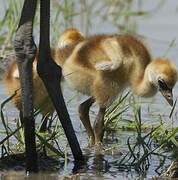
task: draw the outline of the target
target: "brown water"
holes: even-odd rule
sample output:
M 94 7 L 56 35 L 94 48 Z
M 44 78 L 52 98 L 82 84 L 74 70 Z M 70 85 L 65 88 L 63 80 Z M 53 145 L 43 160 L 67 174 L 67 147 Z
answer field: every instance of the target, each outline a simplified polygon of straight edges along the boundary
M 116 146 L 115 150 L 103 155 L 96 155 L 93 149 L 87 149 L 88 140 L 86 133 L 79 120 L 77 110 L 77 106 L 87 97 L 77 96 L 68 105 L 68 107 L 75 130 L 84 153 L 88 157 L 87 164 L 80 174 L 72 176 L 73 162 L 71 161 L 65 166 L 59 163 L 60 169 L 56 172 L 43 172 L 29 177 L 29 179 L 71 179 L 118 179 L 148 179 L 158 174 L 154 171 L 159 165 L 159 159 L 153 156 L 151 159 L 151 164 L 148 170 L 144 175 L 131 169 L 129 172 L 127 169 L 120 169 L 116 161 L 122 158 L 122 153 L 128 152 L 127 141 L 128 137 L 135 137 L 135 132 L 120 131 L 114 134 L 114 139 L 110 134 L 105 141 L 105 148 Z M 165 56 L 171 59 L 178 65 L 178 47 L 177 43 L 178 35 L 178 21 L 177 23 L 178 12 L 175 11 L 178 4 L 177 0 L 167 0 L 164 6 L 151 15 L 153 16 L 147 18 L 139 17 L 137 18 L 138 28 L 138 33 L 146 37 L 145 41 L 149 46 L 152 52 L 153 56 Z M 142 104 L 143 113 L 142 114 L 144 123 L 151 124 L 156 124 L 160 113 L 164 117 L 163 121 L 167 124 L 172 124 L 175 128 L 178 124 L 177 117 L 177 106 L 171 123 L 167 117 L 171 109 L 159 93 L 152 99 L 139 99 Z M 93 21 L 93 26 L 90 33 L 109 33 L 117 31 L 111 24 L 104 23 L 102 24 L 97 24 L 97 22 Z M 24 171 L 6 171 L 0 172 L 1 179 L 12 179 L 17 180 L 24 179 L 25 175 Z M 18 113 L 14 107 L 9 103 L 6 107 L 6 115 L 11 122 L 14 122 L 14 117 L 18 116 Z M 143 2 L 144 10 L 152 10 L 157 2 L 153 0 Z M 76 93 L 69 90 L 69 88 L 65 86 L 64 92 L 66 100 L 70 100 Z M 2 83 L 0 83 L 0 102 L 6 99 L 5 91 Z M 168 159 L 164 166 L 159 170 L 160 174 L 171 163 Z M 174 93 L 175 100 L 178 96 L 178 85 L 175 86 Z M 124 115 L 128 118 L 132 118 L 133 115 L 131 110 Z M 175 39 L 175 45 L 169 49 L 170 42 Z M 65 138 L 60 140 L 61 144 L 65 147 Z M 96 106 L 91 110 L 96 112 Z M 95 113 L 91 116 L 94 120 Z

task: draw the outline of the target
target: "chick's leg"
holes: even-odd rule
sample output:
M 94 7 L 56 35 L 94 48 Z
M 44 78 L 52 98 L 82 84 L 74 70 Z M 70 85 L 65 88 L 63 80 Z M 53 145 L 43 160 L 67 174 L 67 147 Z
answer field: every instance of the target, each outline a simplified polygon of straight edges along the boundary
M 100 145 L 102 141 L 104 133 L 104 117 L 106 108 L 104 107 L 100 107 L 98 114 L 94 123 L 94 129 L 95 141 L 95 145 Z
M 91 97 L 85 101 L 81 104 L 80 103 L 79 109 L 79 113 L 80 119 L 82 122 L 86 130 L 90 140 L 90 145 L 93 145 L 95 142 L 95 138 L 94 134 L 90 121 L 89 114 L 89 110 L 91 106 L 95 101 L 93 97 Z

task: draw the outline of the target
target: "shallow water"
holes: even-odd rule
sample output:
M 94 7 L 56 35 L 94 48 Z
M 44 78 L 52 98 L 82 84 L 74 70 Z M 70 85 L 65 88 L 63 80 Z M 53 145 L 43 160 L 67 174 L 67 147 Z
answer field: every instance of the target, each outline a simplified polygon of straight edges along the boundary
M 119 167 L 118 163 L 128 151 L 127 140 L 130 137 L 134 138 L 136 136 L 135 132 L 129 131 L 119 131 L 113 134 L 108 135 L 104 140 L 104 145 L 105 149 L 109 149 L 114 146 L 114 148 L 105 152 L 104 155 L 97 155 L 94 149 L 87 148 L 88 143 L 88 139 L 86 133 L 81 125 L 80 121 L 78 117 L 77 108 L 78 104 L 83 101 L 86 97 L 78 96 L 68 104 L 68 107 L 73 124 L 82 149 L 84 154 L 87 158 L 87 163 L 83 169 L 80 172 L 73 176 L 72 175 L 74 165 L 71 160 L 65 167 L 62 160 L 61 164 L 59 159 L 59 167 L 57 172 L 41 172 L 29 178 L 36 179 L 43 179 L 45 176 L 45 179 L 69 178 L 80 179 L 139 179 L 144 177 L 149 178 L 159 174 L 154 170 L 159 166 L 159 158 L 153 155 L 150 160 L 151 165 L 146 174 L 132 170 L 124 169 Z M 2 179 L 13 179 L 15 180 L 24 178 L 25 172 L 20 170 L 24 169 L 22 165 L 18 165 L 14 167 L 13 166 L 12 171 L 6 171 L 0 172 Z M 14 117 L 18 117 L 18 113 L 14 107 L 9 103 L 4 111 L 9 121 L 12 125 L 15 124 Z M 70 99 L 77 94 L 70 91 L 67 85 L 64 89 L 66 99 Z M 153 123 L 154 120 L 150 120 L 149 114 L 145 111 L 143 115 L 143 120 L 147 123 Z M 60 143 L 60 147 L 66 147 L 66 141 L 65 137 L 60 137 L 59 141 Z M 0 101 L 6 98 L 4 89 L 1 83 L 0 85 L 1 91 Z M 163 167 L 158 170 L 159 173 L 163 172 L 170 163 L 170 160 L 167 160 Z M 132 118 L 133 112 L 129 111 L 124 117 Z M 70 150 L 68 149 L 70 159 L 73 159 Z M 96 110 L 95 105 L 92 109 L 92 112 Z M 96 114 L 91 114 L 93 120 Z M 18 169 L 20 171 L 14 171 Z M 71 95 L 69 98 L 69 94 Z M 11 109 L 11 111 L 8 110 Z M 3 138 L 3 136 L 0 137 Z
M 109 136 L 109 144 L 107 139 L 106 148 L 113 146 L 113 145 L 117 147 L 114 154 L 106 154 L 103 156 L 96 156 L 93 150 L 87 148 L 88 140 L 85 132 L 78 118 L 77 107 L 86 97 L 78 96 L 68 104 L 68 107 L 75 130 L 82 148 L 84 152 L 89 158 L 87 162 L 87 168 L 80 174 L 72 178 L 81 179 L 137 179 L 141 177 L 148 179 L 156 175 L 155 169 L 159 164 L 159 160 L 153 156 L 151 160 L 151 165 L 145 176 L 133 170 L 127 172 L 127 170 L 118 170 L 117 163 L 115 165 L 115 160 L 122 158 L 120 152 L 127 152 L 128 150 L 126 142 L 128 137 L 134 137 L 134 132 L 120 131 L 115 134 L 113 140 L 111 136 Z M 138 28 L 138 33 L 146 37 L 146 43 L 152 51 L 153 56 L 164 56 L 164 55 L 172 60 L 178 65 L 177 55 L 178 51 L 177 41 L 178 37 L 178 24 L 177 22 L 178 12 L 175 11 L 178 4 L 177 0 L 167 0 L 164 6 L 151 15 L 153 16 L 147 18 L 139 17 L 137 18 Z M 156 124 L 160 114 L 164 117 L 163 121 L 168 124 L 173 124 L 174 128 L 178 125 L 177 116 L 177 106 L 175 110 L 172 122 L 171 123 L 168 117 L 171 109 L 159 93 L 152 99 L 139 99 L 142 104 L 142 118 L 146 124 Z M 69 179 L 68 175 L 72 175 L 73 164 L 71 161 L 67 166 L 62 168 L 57 173 L 40 173 L 31 177 L 31 179 L 52 179 L 65 178 L 65 174 Z M 104 23 L 98 25 L 94 20 L 90 33 L 109 33 L 117 31 L 112 25 Z M 0 172 L 1 176 L 1 179 L 24 179 L 24 172 L 9 171 Z M 14 123 L 14 117 L 18 117 L 18 113 L 11 103 L 6 106 L 5 111 L 9 121 Z M 143 2 L 144 10 L 148 11 L 152 10 L 157 2 L 153 0 Z M 67 101 L 74 97 L 76 93 L 72 91 L 66 86 L 64 89 L 64 94 Z M 0 81 L 0 103 L 6 99 L 5 90 L 2 83 Z M 125 118 L 133 118 L 133 113 L 131 109 L 125 114 Z M 175 86 L 174 93 L 175 100 L 178 96 L 178 85 Z M 170 42 L 175 39 L 175 45 L 169 49 Z M 164 170 L 164 168 L 170 164 L 168 160 L 160 172 Z M 61 140 L 65 147 L 65 139 Z M 94 120 L 95 114 L 91 114 Z M 3 127 L 0 123 L 0 129 Z M 96 107 L 91 110 L 95 111 Z M 3 138 L 1 135 L 0 140 Z

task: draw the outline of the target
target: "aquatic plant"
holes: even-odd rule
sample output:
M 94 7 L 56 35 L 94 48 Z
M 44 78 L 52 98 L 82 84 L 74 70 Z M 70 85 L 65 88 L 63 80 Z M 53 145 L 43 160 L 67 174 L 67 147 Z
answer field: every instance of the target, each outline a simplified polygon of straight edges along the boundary
M 4 108 L 6 104 L 7 103 L 15 96 L 16 92 L 12 95 L 12 96 L 6 99 L 1 105 L 1 118 L 5 131 L 1 131 L 0 134 L 2 134 L 2 136 L 6 136 L 0 141 L 1 153 L 1 157 L 8 156 L 6 155 L 20 153 L 24 152 L 25 144 L 24 139 L 23 126 L 21 122 L 20 118 L 16 119 L 16 127 L 12 126 L 11 123 L 9 123 L 7 118 L 5 118 L 4 113 Z M 59 136 L 63 136 L 63 133 L 61 129 L 61 126 L 56 116 L 52 117 L 51 122 L 53 122 L 54 126 L 50 128 L 50 133 L 41 133 L 40 131 L 40 127 L 43 122 L 43 118 L 42 121 L 38 116 L 40 112 L 41 111 L 35 111 L 34 113 L 36 120 L 40 123 L 37 123 L 36 134 L 38 140 L 37 141 L 37 148 L 38 152 L 43 152 L 46 156 L 47 154 L 54 155 L 55 155 L 59 157 L 64 157 L 64 154 L 59 145 L 58 140 Z M 50 122 L 50 126 L 52 126 L 51 124 Z

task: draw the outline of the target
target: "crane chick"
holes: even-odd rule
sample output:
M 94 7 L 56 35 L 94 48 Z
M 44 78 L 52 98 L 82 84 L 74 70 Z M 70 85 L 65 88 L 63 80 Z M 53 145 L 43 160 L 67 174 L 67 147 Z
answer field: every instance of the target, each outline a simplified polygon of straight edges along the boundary
M 153 60 L 152 59 L 148 50 L 142 42 L 136 38 L 130 35 L 119 35 L 98 35 L 87 38 L 78 44 L 77 45 L 70 56 L 65 61 L 62 65 L 63 75 L 65 79 L 71 87 L 80 92 L 91 97 L 88 99 L 79 106 L 79 113 L 81 121 L 86 129 L 91 143 L 96 145 L 101 144 L 104 132 L 104 116 L 106 108 L 111 104 L 122 91 L 128 87 L 132 90 L 134 94 L 143 97 L 150 97 L 155 95 L 159 90 L 171 106 L 173 105 L 173 99 L 172 90 L 177 80 L 177 71 L 175 65 L 169 60 L 160 58 Z M 93 127 L 91 125 L 89 115 L 90 106 L 95 102 L 99 105 L 99 111 Z

